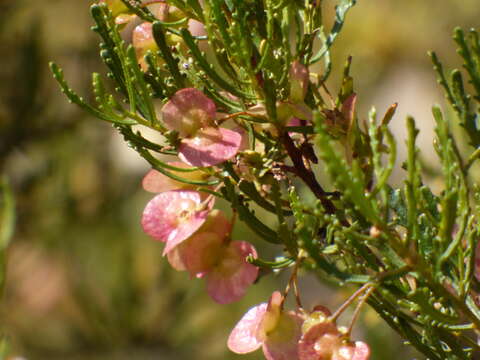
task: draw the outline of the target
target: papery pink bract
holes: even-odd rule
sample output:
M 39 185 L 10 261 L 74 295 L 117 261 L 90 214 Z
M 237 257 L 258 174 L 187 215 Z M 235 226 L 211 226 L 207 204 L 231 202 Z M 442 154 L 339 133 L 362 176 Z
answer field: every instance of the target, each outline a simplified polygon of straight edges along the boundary
M 178 246 L 170 250 L 166 255 L 167 259 L 169 263 L 175 270 L 179 271 L 183 271 L 187 270 L 186 266 L 182 260 L 181 249 L 183 243 Z
M 157 240 L 168 243 L 164 250 L 164 254 L 192 235 L 205 221 L 213 203 L 211 201 L 208 208 L 199 209 L 201 202 L 201 194 L 195 191 L 185 190 L 174 190 L 161 193 L 153 198 L 147 205 L 144 210 L 142 220 L 142 225 L 145 232 Z
M 195 276 L 200 273 L 206 273 L 212 270 L 221 259 L 223 255 L 224 246 L 223 241 L 224 239 L 214 232 L 197 232 L 179 246 L 180 257 L 187 271 L 193 276 Z
M 238 152 L 244 151 L 249 149 L 250 146 L 248 133 L 242 128 L 240 127 L 234 127 L 236 128 L 231 129 L 241 135 L 241 141 L 238 150 Z
M 301 337 L 301 326 L 303 322 L 303 317 L 299 314 L 292 311 L 281 313 L 275 329 L 269 333 L 263 345 L 263 351 L 267 360 L 293 360 L 298 359 L 298 343 Z
M 336 351 L 332 354 L 331 360 L 368 360 L 370 355 L 370 350 L 367 344 L 362 342 L 358 341 L 354 343 L 348 343 L 338 347 Z
M 297 345 L 301 335 L 301 329 L 303 321 L 301 314 L 291 311 L 283 311 L 282 306 L 284 298 L 280 292 L 276 291 L 272 295 L 269 300 L 266 312 L 261 324 L 258 336 L 264 339 L 263 344 L 263 352 L 267 360 L 297 360 Z
M 214 121 L 216 113 L 216 107 L 214 102 L 203 94 L 201 91 L 194 88 L 185 88 L 176 92 L 162 108 L 161 113 L 163 122 L 168 129 L 177 131 L 181 137 L 192 136 L 201 128 L 211 126 Z
M 167 258 L 172 267 L 179 271 L 189 270 L 191 276 L 202 277 L 205 275 L 205 271 L 211 269 L 218 261 L 225 246 L 224 241 L 231 231 L 231 224 L 219 209 L 213 209 L 208 215 L 206 220 L 198 230 L 193 235 L 171 250 L 167 254 Z
M 263 303 L 249 310 L 237 324 L 231 334 L 228 340 L 228 346 L 230 350 L 236 353 L 243 354 L 257 350 L 262 343 L 263 352 L 267 360 L 294 360 L 298 359 L 297 350 L 297 344 L 301 335 L 301 325 L 303 321 L 302 315 L 293 311 L 283 312 L 281 308 L 283 301 L 283 296 L 277 291 L 272 294 L 269 300 L 268 304 Z
M 370 347 L 365 343 L 360 341 L 356 341 L 354 344 L 354 348 L 355 348 L 354 354 L 351 360 L 368 360 L 370 356 Z
M 334 323 L 329 321 L 324 321 L 311 326 L 302 336 L 298 345 L 298 352 L 299 360 L 368 360 L 370 355 L 370 350 L 367 344 L 359 341 L 352 343 L 346 340 L 344 335 L 339 331 Z
M 203 36 L 207 35 L 207 33 L 204 24 L 196 20 L 192 19 L 191 18 L 188 22 L 188 29 L 193 36 Z
M 216 233 L 219 237 L 223 239 L 231 233 L 232 227 L 231 223 L 225 216 L 223 212 L 217 209 L 213 209 L 209 214 L 205 222 L 199 230 L 199 232 L 211 232 Z
M 221 304 L 226 304 L 236 301 L 245 295 L 247 289 L 256 279 L 258 275 L 258 268 L 245 260 L 248 255 L 257 256 L 255 248 L 247 242 L 241 241 L 233 241 L 223 251 L 216 266 L 209 271 L 206 275 L 207 287 L 207 291 L 214 301 Z
M 324 321 L 309 327 L 309 328 L 302 336 L 299 342 L 298 349 L 299 360 L 329 360 L 334 351 L 339 345 L 341 335 L 334 323 L 329 321 Z
M 154 169 L 151 169 L 144 177 L 142 181 L 142 186 L 144 190 L 154 193 L 158 193 L 178 189 L 194 189 L 198 186 L 177 181 L 165 175 Z M 171 173 L 187 180 L 194 181 L 204 181 L 210 176 L 202 171 L 195 171 L 183 172 L 172 170 L 167 170 Z M 168 162 L 169 165 L 186 169 L 191 167 L 186 164 L 178 161 L 176 162 Z
M 262 346 L 263 340 L 258 337 L 258 335 L 263 318 L 267 308 L 267 303 L 263 303 L 251 308 L 236 325 L 232 331 L 228 339 L 227 345 L 230 350 L 238 354 L 244 354 L 252 352 L 258 349 Z
M 145 60 L 145 56 L 148 51 L 157 51 L 158 47 L 153 37 L 152 28 L 152 23 L 148 22 L 144 22 L 136 27 L 135 28 L 132 34 L 132 44 L 135 50 L 138 63 L 139 63 L 143 71 L 148 71 L 148 66 Z
M 242 136 L 239 132 L 222 128 L 207 127 L 198 131 L 194 137 L 182 139 L 179 149 L 179 158 L 186 163 L 192 166 L 203 167 L 212 166 L 223 162 L 235 156 L 239 150 L 242 143 Z

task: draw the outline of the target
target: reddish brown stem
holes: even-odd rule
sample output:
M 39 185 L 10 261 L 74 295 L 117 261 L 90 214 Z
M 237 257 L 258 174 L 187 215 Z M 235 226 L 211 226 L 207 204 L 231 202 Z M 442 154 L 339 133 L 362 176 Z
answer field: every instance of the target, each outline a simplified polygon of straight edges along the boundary
M 327 198 L 327 193 L 323 189 L 316 179 L 314 174 L 312 170 L 307 169 L 304 163 L 302 151 L 296 147 L 288 132 L 285 132 L 282 136 L 283 143 L 285 148 L 293 163 L 294 167 L 294 171 L 297 176 L 299 176 L 312 191 L 316 197 L 320 200 L 323 206 L 328 214 L 335 214 L 337 209 L 331 200 Z

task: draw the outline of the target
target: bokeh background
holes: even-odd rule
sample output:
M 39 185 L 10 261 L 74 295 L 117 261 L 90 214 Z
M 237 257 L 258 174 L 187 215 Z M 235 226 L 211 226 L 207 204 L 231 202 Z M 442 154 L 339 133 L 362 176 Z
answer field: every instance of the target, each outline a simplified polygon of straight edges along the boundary
M 97 37 L 90 29 L 89 1 L 67 0 L 0 0 L 0 174 L 6 175 L 13 187 L 17 203 L 17 224 L 13 242 L 9 249 L 7 287 L 0 311 L 0 331 L 7 339 L 11 359 L 45 360 L 50 359 L 137 359 L 262 359 L 261 352 L 242 357 L 229 353 L 226 347 L 226 339 L 231 328 L 250 306 L 265 301 L 273 290 L 285 284 L 283 276 L 269 276 L 251 288 L 247 296 L 238 303 L 226 306 L 215 305 L 205 294 L 202 281 L 190 280 L 186 274 L 172 271 L 161 256 L 161 246 L 142 233 L 139 223 L 142 208 L 151 196 L 141 189 L 140 180 L 149 167 L 124 144 L 111 126 L 89 117 L 67 102 L 49 73 L 47 62 L 53 60 L 64 67 L 67 79 L 79 93 L 89 96 L 91 71 L 105 71 L 98 57 Z M 359 96 L 359 116 L 364 119 L 370 106 L 375 105 L 381 114 L 391 103 L 399 102 L 399 111 L 392 123 L 402 155 L 405 114 L 414 115 L 422 132 L 419 142 L 427 162 L 435 164 L 431 143 L 432 118 L 429 110 L 433 103 L 443 104 L 443 96 L 437 85 L 426 51 L 435 49 L 448 66 L 459 66 L 451 36 L 454 27 L 479 27 L 479 0 L 360 0 L 351 12 L 342 34 L 333 50 L 334 72 L 339 70 L 348 54 L 353 56 L 353 71 Z M 357 336 L 371 343 L 373 350 L 372 359 L 399 358 L 421 358 L 406 346 L 371 311 L 366 311 L 357 328 Z M 332 290 L 308 275 L 301 280 L 307 305 L 322 304 L 334 307 L 340 305 L 352 289 Z M 263 257 L 273 257 L 278 249 L 268 248 L 257 242 Z M 253 235 L 238 225 L 234 237 L 252 239 Z M 329 87 L 338 88 L 334 75 Z M 402 175 L 400 170 L 393 181 L 399 181 Z

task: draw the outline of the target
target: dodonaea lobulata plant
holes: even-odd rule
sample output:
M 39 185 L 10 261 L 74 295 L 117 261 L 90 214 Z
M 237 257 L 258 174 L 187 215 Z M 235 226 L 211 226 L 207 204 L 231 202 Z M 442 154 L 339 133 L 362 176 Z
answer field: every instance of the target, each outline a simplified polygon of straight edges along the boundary
M 365 342 L 351 340 L 351 329 L 364 304 L 368 304 L 403 338 L 429 359 L 471 359 L 480 353 L 477 337 L 480 330 L 479 285 L 475 252 L 479 236 L 479 192 L 470 169 L 480 155 L 480 132 L 478 125 L 480 94 L 480 45 L 477 31 L 454 31 L 471 92 L 464 87 L 464 75 L 458 69 L 446 74 L 435 53 L 430 54 L 440 82 L 470 143 L 468 151 L 460 152 L 443 112 L 436 106 L 432 111 L 436 124 L 435 148 L 440 161 L 444 191 L 434 191 L 423 182 L 416 140 L 418 131 L 413 118 L 407 118 L 407 157 L 403 184 L 395 188 L 388 183 L 396 162 L 396 142 L 388 127 L 397 107 L 394 103 L 382 117 L 372 110 L 365 121 L 356 111 L 357 94 L 350 69 L 352 59 L 346 59 L 337 95 L 330 92 L 326 84 L 331 72 L 330 51 L 355 0 L 337 0 L 332 28 L 326 29 L 322 0 L 171 0 L 147 1 L 107 0 L 92 4 L 93 30 L 101 37 L 100 54 L 108 69 L 109 85 L 95 72 L 92 81 L 95 104 L 89 104 L 68 86 L 59 67 L 52 63 L 51 70 L 69 100 L 101 120 L 111 122 L 128 144 L 153 167 L 143 180 L 144 189 L 156 194 L 145 208 L 141 221 L 144 231 L 154 239 L 165 243 L 164 254 L 173 268 L 205 280 L 207 293 L 220 305 L 238 300 L 258 278 L 260 268 L 288 272 L 291 276 L 283 292 L 275 291 L 269 300 L 250 309 L 235 327 L 227 342 L 233 352 L 246 353 L 262 348 L 266 359 L 369 359 L 371 350 Z M 340 285 L 353 284 L 359 288 L 333 313 L 319 304 L 315 309 L 303 309 L 297 281 L 300 269 Z M 278 257 L 265 260 L 250 242 L 232 238 L 232 228 L 237 221 L 244 222 L 259 239 L 278 245 Z M 336 319 L 352 304 L 356 304 L 349 327 L 337 327 Z M 142 128 L 151 128 L 164 136 L 162 143 L 153 142 L 142 135 Z M 214 208 L 216 198 L 230 202 L 231 216 Z M 262 208 L 277 220 L 271 227 L 254 210 Z M 296 308 L 286 310 L 285 299 L 289 295 L 295 299 Z M 316 200 L 308 201 L 303 188 Z

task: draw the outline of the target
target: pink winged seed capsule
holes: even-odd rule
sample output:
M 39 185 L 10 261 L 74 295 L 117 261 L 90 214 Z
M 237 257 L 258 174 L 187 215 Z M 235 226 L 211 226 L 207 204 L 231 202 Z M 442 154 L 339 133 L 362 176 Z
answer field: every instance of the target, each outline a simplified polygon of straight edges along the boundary
M 195 271 L 197 266 L 191 265 L 193 260 L 188 259 L 190 256 L 198 254 L 197 256 L 206 260 L 205 254 L 199 254 L 198 251 L 205 251 L 210 248 L 217 242 L 216 247 L 221 248 L 225 238 L 231 231 L 231 225 L 223 213 L 217 209 L 213 209 L 208 215 L 206 220 L 198 230 L 194 234 L 179 245 L 171 250 L 167 254 L 167 258 L 171 266 L 178 271 L 183 271 L 188 270 L 192 276 L 203 277 L 199 275 L 204 275 L 205 268 L 201 269 L 201 273 Z M 217 238 L 211 236 L 205 237 L 205 235 L 197 237 L 196 235 L 205 234 L 217 234 Z M 207 240 L 207 244 L 202 244 L 202 240 Z M 200 244 L 196 244 L 195 240 L 200 240 Z M 220 241 L 216 241 L 216 239 L 221 239 Z
M 223 249 L 223 239 L 217 234 L 213 232 L 197 232 L 177 247 L 180 254 L 180 258 L 186 269 L 190 274 L 193 277 L 200 273 L 204 273 L 212 270 L 222 255 Z
M 254 351 L 262 346 L 264 354 L 267 360 L 298 360 L 297 345 L 301 335 L 301 326 L 303 319 L 301 314 L 293 312 L 286 312 L 282 311 L 281 306 L 283 299 L 282 295 L 277 291 L 272 294 L 268 304 L 264 303 L 250 309 L 238 323 L 233 330 L 228 340 L 228 346 L 230 350 L 236 353 L 242 354 Z
M 164 255 L 198 230 L 205 221 L 213 204 L 212 200 L 205 206 L 201 205 L 202 200 L 200 192 L 188 190 L 173 190 L 158 194 L 148 203 L 144 210 L 142 218 L 143 231 L 155 239 L 167 243 L 164 251 Z
M 161 111 L 162 119 L 168 129 L 177 131 L 181 137 L 191 136 L 195 134 L 200 128 L 213 126 L 216 114 L 216 108 L 215 103 L 200 91 L 194 88 L 186 88 L 177 91 L 163 107 Z
M 353 343 L 349 342 L 345 339 L 343 334 L 339 331 L 334 323 L 329 321 L 324 321 L 309 327 L 307 331 L 302 336 L 299 342 L 298 349 L 299 360 L 368 360 L 370 355 L 370 350 L 367 344 L 359 341 Z
M 176 92 L 162 108 L 161 113 L 163 122 L 168 129 L 177 131 L 182 138 L 179 147 L 179 158 L 184 162 L 192 166 L 205 167 L 216 165 L 231 158 L 236 155 L 242 145 L 243 141 L 242 132 L 223 128 L 219 128 L 215 126 L 216 112 L 216 108 L 215 103 L 200 91 L 194 88 L 185 88 Z
M 186 163 L 192 166 L 205 167 L 216 165 L 235 156 L 239 150 L 242 144 L 242 136 L 238 131 L 221 128 L 208 127 L 198 131 L 194 137 L 182 139 L 179 149 L 179 158 Z
M 263 303 L 253 307 L 245 314 L 232 331 L 228 339 L 227 345 L 230 350 L 238 354 L 244 354 L 252 352 L 258 349 L 262 346 L 262 340 L 258 336 L 260 327 L 267 308 L 267 303 Z
M 216 303 L 226 304 L 238 300 L 243 297 L 247 289 L 256 279 L 258 275 L 258 268 L 246 261 L 247 255 L 258 256 L 255 249 L 250 243 L 239 241 L 230 241 L 231 224 L 219 210 L 213 210 L 201 226 L 186 239 L 168 242 L 164 252 L 171 266 L 178 271 L 188 271 L 192 277 L 205 278 L 207 283 L 207 292 Z
M 214 301 L 221 304 L 227 304 L 238 300 L 244 296 L 248 287 L 254 283 L 258 275 L 258 267 L 251 264 L 246 261 L 246 257 L 250 255 L 257 257 L 256 249 L 250 243 L 242 241 L 234 241 L 223 248 L 216 264 L 211 270 L 207 272 L 205 276 L 207 284 L 207 292 Z
M 138 63 L 139 63 L 143 71 L 148 71 L 148 66 L 145 60 L 145 56 L 149 50 L 153 52 L 158 49 L 157 45 L 153 37 L 152 28 L 152 23 L 146 22 L 136 26 L 132 34 L 132 44 L 135 50 Z

